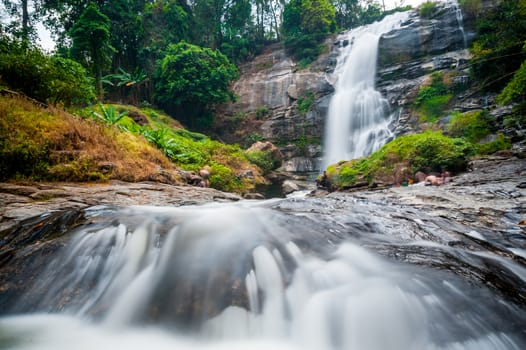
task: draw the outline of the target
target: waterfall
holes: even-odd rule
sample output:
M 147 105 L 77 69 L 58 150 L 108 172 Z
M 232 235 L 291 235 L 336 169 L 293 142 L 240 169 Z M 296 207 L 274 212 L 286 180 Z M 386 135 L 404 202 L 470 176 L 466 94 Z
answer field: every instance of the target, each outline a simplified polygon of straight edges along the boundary
M 455 13 L 458 26 L 458 27 L 461 32 L 463 40 L 464 48 L 466 49 L 468 48 L 467 39 L 464 28 L 463 18 L 462 11 L 459 5 L 457 0 L 450 0 L 451 7 L 452 5 L 455 10 Z
M 334 73 L 338 78 L 335 88 L 335 93 L 331 100 L 329 108 L 325 134 L 323 167 L 342 160 L 354 159 L 371 153 L 383 145 L 392 135 L 389 126 L 392 120 L 389 110 L 389 104 L 375 88 L 378 45 L 380 36 L 397 27 L 408 18 L 409 12 L 391 14 L 378 22 L 352 30 L 341 37 L 339 41 L 350 43 L 343 47 Z

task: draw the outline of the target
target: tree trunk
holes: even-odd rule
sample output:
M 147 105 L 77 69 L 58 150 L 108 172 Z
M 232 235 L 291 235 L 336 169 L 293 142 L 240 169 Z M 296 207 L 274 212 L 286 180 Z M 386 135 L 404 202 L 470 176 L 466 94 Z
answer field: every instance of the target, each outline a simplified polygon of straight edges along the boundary
M 21 0 L 22 14 L 22 40 L 26 45 L 29 41 L 29 17 L 28 4 L 28 0 Z

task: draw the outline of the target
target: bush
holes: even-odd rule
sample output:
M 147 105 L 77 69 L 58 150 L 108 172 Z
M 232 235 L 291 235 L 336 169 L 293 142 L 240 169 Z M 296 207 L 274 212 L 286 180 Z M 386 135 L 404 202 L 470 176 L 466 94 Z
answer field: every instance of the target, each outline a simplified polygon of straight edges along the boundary
M 507 104 L 524 97 L 526 94 L 526 59 L 521 65 L 519 69 L 515 72 L 512 79 L 498 96 L 496 101 L 500 104 Z
M 93 81 L 87 74 L 84 68 L 78 62 L 58 56 L 47 56 L 36 47 L 24 48 L 16 42 L 3 43 L 0 47 L 0 79 L 12 89 L 19 91 L 34 99 L 45 103 L 71 105 L 80 105 L 87 104 L 94 100 L 95 96 Z
M 298 104 L 297 108 L 299 112 L 303 115 L 310 111 L 314 103 L 314 94 L 311 92 L 307 92 L 304 96 L 299 98 L 298 100 Z
M 354 185 L 359 181 L 366 181 L 370 184 L 380 177 L 393 174 L 397 165 L 402 165 L 413 173 L 419 171 L 428 172 L 439 172 L 446 170 L 457 172 L 466 169 L 469 156 L 475 154 L 475 149 L 472 144 L 463 139 L 457 138 L 450 138 L 439 132 L 427 131 L 423 133 L 402 136 L 388 143 L 368 157 L 332 165 L 327 168 L 327 175 L 335 188 L 342 188 Z
M 256 110 L 256 119 L 261 119 L 269 115 L 269 108 L 266 106 L 259 106 Z
M 242 188 L 242 184 L 240 180 L 230 168 L 224 165 L 217 163 L 211 163 L 210 180 L 210 186 L 214 188 L 219 189 L 226 191 L 233 192 L 238 192 Z
M 451 120 L 448 126 L 448 133 L 454 137 L 462 137 L 470 142 L 475 143 L 479 141 L 491 133 L 494 129 L 494 122 L 493 120 L 487 111 L 476 111 L 478 112 L 463 113 L 465 114 L 456 113 Z
M 496 139 L 487 143 L 479 144 L 476 145 L 477 154 L 485 155 L 492 154 L 498 151 L 502 150 L 506 150 L 511 148 L 511 143 L 509 139 L 503 135 L 504 134 L 499 133 Z
M 434 72 L 431 77 L 431 82 L 429 86 L 424 86 L 420 88 L 415 104 L 419 112 L 422 114 L 421 121 L 427 121 L 432 122 L 442 115 L 452 97 L 452 96 L 449 92 L 449 88 L 444 82 L 444 75 L 438 72 Z
M 261 151 L 246 152 L 246 158 L 252 163 L 258 166 L 262 171 L 264 175 L 275 169 L 280 166 L 280 161 L 272 156 L 271 152 Z

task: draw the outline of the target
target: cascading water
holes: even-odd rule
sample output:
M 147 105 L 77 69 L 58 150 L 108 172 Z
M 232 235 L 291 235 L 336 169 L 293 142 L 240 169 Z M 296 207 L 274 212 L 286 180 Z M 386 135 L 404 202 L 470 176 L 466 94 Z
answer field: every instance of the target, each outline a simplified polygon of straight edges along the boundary
M 498 273 L 516 275 L 517 286 L 525 283 L 526 269 L 512 260 L 487 252 L 474 252 L 414 238 L 406 244 L 407 228 L 378 218 L 388 212 L 384 206 L 350 205 L 319 203 L 315 200 L 288 199 L 277 201 L 180 208 L 137 207 L 120 210 L 95 209 L 88 213 L 95 222 L 75 229 L 73 238 L 39 276 L 35 284 L 12 305 L 12 311 L 27 314 L 0 317 L 0 348 L 33 350 L 92 349 L 175 349 L 198 350 L 216 349 L 349 350 L 494 350 L 523 349 L 526 345 L 526 316 L 523 309 L 486 287 L 467 282 L 451 271 L 459 271 L 471 264 L 477 267 L 496 265 Z M 444 266 L 438 269 L 385 260 L 360 245 L 391 251 L 396 257 L 427 250 L 417 261 L 429 260 L 431 266 Z M 430 222 L 433 218 L 414 212 L 415 220 Z M 437 251 L 452 257 L 449 262 L 434 258 Z M 413 214 L 406 209 L 404 220 L 412 219 Z M 456 224 L 457 233 L 464 229 Z M 441 232 L 440 239 L 449 239 Z
M 352 30 L 341 37 L 340 42 L 350 43 L 343 48 L 334 73 L 338 78 L 335 88 L 335 93 L 330 102 L 326 126 L 323 163 L 324 167 L 338 161 L 354 159 L 371 153 L 384 144 L 392 135 L 389 126 L 392 120 L 388 103 L 375 88 L 378 44 L 380 36 L 397 27 L 408 18 L 409 12 L 392 14 L 378 22 Z
M 468 48 L 467 40 L 464 28 L 464 22 L 461 8 L 456 0 L 450 0 L 450 4 L 454 7 L 459 30 L 460 30 L 463 40 L 464 48 Z

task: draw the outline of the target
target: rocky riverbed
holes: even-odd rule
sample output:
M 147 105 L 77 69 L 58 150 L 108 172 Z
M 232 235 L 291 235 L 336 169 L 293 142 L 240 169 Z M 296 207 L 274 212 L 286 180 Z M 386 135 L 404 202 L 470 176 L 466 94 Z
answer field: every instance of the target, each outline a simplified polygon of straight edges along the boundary
M 98 205 L 127 206 L 132 205 L 177 206 L 201 204 L 214 201 L 237 201 L 242 198 L 234 194 L 218 191 L 214 189 L 188 186 L 174 186 L 165 184 L 149 182 L 131 183 L 115 181 L 104 183 L 0 183 L 0 231 L 11 227 L 21 220 L 51 212 L 70 209 L 81 209 Z
M 517 226 L 526 219 L 526 160 L 510 156 L 490 156 L 471 161 L 471 171 L 454 176 L 452 183 L 437 187 L 417 185 L 402 187 L 394 187 L 378 191 L 361 191 L 349 193 L 337 193 L 329 194 L 322 192 L 314 193 L 318 197 L 328 195 L 329 198 L 346 197 L 373 200 L 382 200 L 389 204 L 405 205 L 424 210 L 438 216 L 442 215 L 454 218 L 461 218 L 476 225 L 491 225 L 504 214 L 513 212 Z M 212 189 L 187 186 L 174 186 L 157 183 L 131 183 L 113 181 L 106 183 L 93 184 L 81 183 L 0 183 L 0 232 L 25 219 L 46 213 L 70 209 L 81 209 L 97 205 L 126 206 L 133 205 L 178 206 L 202 204 L 210 202 L 241 201 L 241 196 Z

